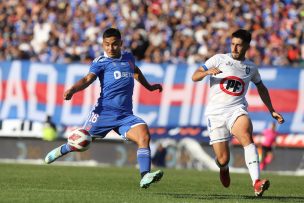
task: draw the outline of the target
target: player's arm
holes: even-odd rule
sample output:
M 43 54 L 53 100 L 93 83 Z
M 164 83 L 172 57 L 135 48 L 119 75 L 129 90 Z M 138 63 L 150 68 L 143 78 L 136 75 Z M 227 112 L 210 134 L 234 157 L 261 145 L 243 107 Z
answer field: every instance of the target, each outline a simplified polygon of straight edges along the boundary
M 155 84 L 151 85 L 146 79 L 139 68 L 136 66 L 135 65 L 134 74 L 134 78 L 142 85 L 147 89 L 150 91 L 159 90 L 159 92 L 162 92 L 162 85 L 160 84 Z
M 266 106 L 270 112 L 273 118 L 275 118 L 279 124 L 280 124 L 284 123 L 284 119 L 282 115 L 275 111 L 272 104 L 268 90 L 261 80 L 260 82 L 256 84 L 257 89 L 260 96 L 263 102 Z
M 196 70 L 192 76 L 192 80 L 195 82 L 203 80 L 207 75 L 216 75 L 220 73 L 222 73 L 222 71 L 218 68 L 211 68 L 207 70 L 205 70 L 202 66 L 200 67 Z
M 95 81 L 97 77 L 96 75 L 92 73 L 88 73 L 88 74 L 74 84 L 71 88 L 67 89 L 64 93 L 64 99 L 66 100 L 70 100 L 75 93 L 79 91 L 84 90 L 86 88 Z

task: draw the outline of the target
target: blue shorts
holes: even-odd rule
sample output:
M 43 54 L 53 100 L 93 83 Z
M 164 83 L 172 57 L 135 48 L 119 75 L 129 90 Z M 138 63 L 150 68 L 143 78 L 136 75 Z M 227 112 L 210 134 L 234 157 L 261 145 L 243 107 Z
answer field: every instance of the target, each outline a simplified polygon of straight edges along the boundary
M 136 116 L 131 114 L 127 115 L 121 115 L 117 116 L 101 114 L 101 115 L 94 114 L 94 112 L 93 111 L 85 123 L 83 127 L 85 129 L 93 136 L 91 137 L 98 137 L 103 138 L 112 130 L 113 130 L 120 135 L 123 139 L 127 140 L 126 133 L 133 127 L 138 126 L 136 125 L 146 124 L 142 119 Z

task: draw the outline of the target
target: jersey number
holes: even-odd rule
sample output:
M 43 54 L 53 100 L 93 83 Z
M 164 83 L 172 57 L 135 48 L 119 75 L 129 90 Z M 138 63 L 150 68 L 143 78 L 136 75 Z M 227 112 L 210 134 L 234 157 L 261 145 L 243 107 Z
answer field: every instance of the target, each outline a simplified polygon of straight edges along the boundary
M 92 112 L 90 117 L 89 122 L 96 123 L 98 119 L 99 115 Z

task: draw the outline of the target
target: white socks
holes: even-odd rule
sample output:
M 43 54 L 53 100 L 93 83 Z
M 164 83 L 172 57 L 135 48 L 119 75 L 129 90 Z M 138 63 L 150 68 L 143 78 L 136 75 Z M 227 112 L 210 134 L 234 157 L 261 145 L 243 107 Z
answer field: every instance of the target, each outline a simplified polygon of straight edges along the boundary
M 260 175 L 259 163 L 259 159 L 256 146 L 252 143 L 244 147 L 245 161 L 254 186 L 255 181 L 258 179 L 259 179 Z

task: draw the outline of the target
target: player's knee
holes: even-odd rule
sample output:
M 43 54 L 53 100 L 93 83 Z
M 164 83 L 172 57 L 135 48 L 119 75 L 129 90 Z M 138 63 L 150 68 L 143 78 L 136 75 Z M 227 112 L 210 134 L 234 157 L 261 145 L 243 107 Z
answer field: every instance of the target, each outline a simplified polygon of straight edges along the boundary
M 140 135 L 138 139 L 138 145 L 140 146 L 144 146 L 148 147 L 150 142 L 150 135 L 147 133 Z
M 253 139 L 250 133 L 246 133 L 246 135 L 245 133 L 243 137 L 242 137 L 240 142 L 243 147 L 247 146 L 252 143 L 253 143 Z

